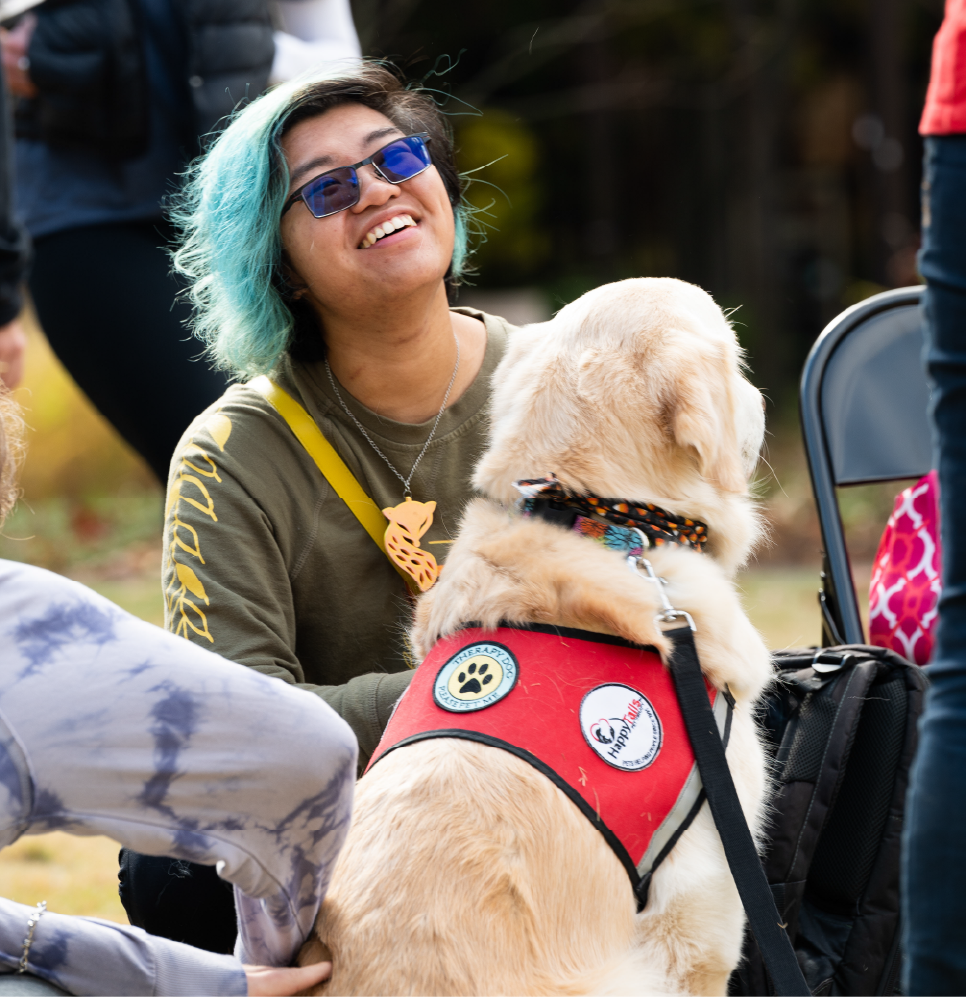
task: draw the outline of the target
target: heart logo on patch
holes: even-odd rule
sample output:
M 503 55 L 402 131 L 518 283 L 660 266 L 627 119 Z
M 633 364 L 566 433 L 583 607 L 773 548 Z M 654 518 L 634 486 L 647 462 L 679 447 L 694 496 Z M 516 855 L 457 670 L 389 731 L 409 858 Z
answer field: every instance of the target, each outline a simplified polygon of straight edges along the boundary
M 579 723 L 586 743 L 607 764 L 624 771 L 640 771 L 653 763 L 660 752 L 663 735 L 660 719 L 650 701 L 639 691 L 623 684 L 610 683 L 595 687 L 585 694 L 581 703 Z

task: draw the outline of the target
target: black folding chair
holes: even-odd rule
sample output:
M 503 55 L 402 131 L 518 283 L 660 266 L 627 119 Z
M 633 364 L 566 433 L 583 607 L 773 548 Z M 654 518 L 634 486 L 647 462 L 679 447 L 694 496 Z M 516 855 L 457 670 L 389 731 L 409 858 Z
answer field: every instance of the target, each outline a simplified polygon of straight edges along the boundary
M 927 414 L 928 388 L 922 368 L 923 330 L 920 306 L 922 287 L 910 287 L 880 293 L 846 310 L 827 326 L 812 348 L 804 367 L 801 382 L 801 414 L 804 442 L 824 545 L 821 600 L 824 646 L 865 642 L 836 493 L 838 487 L 921 477 L 933 467 L 932 443 Z

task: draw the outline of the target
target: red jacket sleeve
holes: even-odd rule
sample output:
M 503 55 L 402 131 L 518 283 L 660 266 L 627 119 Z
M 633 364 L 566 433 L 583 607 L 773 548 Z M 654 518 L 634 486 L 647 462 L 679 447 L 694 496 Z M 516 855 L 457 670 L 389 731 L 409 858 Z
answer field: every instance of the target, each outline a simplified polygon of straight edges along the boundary
M 946 135 L 966 132 L 966 0 L 946 0 L 945 18 L 934 40 L 930 81 L 919 129 L 922 135 Z

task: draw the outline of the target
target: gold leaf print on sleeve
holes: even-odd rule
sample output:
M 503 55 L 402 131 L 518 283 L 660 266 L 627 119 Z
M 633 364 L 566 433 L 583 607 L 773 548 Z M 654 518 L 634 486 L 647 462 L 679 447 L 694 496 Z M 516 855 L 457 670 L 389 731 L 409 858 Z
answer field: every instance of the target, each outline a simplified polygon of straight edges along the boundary
M 206 421 L 205 426 L 209 433 L 217 444 L 220 451 L 224 452 L 224 448 L 232 429 L 232 425 L 229 417 L 219 412 L 217 412 Z
M 203 584 L 185 558 L 204 564 L 198 532 L 194 526 L 180 518 L 181 503 L 185 502 L 216 524 L 218 520 L 209 484 L 222 481 L 214 461 L 193 439 L 183 450 L 176 476 L 170 487 L 165 516 L 169 526 L 166 574 L 168 580 L 165 590 L 168 627 L 176 634 L 189 638 L 189 631 L 214 643 L 205 613 L 198 604 L 211 605 Z M 203 426 L 222 452 L 233 428 L 230 418 L 219 411 L 213 414 Z
M 209 605 L 203 585 L 195 573 L 189 566 L 175 561 L 177 579 L 181 583 L 177 598 L 177 613 L 174 634 L 188 637 L 188 627 L 195 633 L 206 638 L 213 643 L 213 639 L 208 628 L 206 615 L 193 600 L 185 594 L 186 590 Z M 192 614 L 197 623 L 192 622 Z
M 179 580 L 193 595 L 209 604 L 209 601 L 203 585 L 191 567 L 180 563 L 176 563 L 176 573 Z

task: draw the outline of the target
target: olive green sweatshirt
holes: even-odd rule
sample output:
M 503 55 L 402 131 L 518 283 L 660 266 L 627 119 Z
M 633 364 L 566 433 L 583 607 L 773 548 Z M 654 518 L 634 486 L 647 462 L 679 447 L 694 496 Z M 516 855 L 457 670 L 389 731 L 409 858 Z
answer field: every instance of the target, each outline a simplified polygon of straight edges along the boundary
M 413 607 L 402 578 L 331 487 L 276 410 L 254 388 L 235 384 L 189 426 L 172 458 L 165 515 L 163 576 L 166 628 L 229 659 L 319 694 L 351 725 L 360 743 L 360 771 L 377 744 L 394 705 L 411 678 L 406 638 Z M 492 373 L 504 353 L 511 327 L 503 320 L 469 309 L 459 309 L 485 322 L 488 341 L 481 370 L 467 391 L 446 411 L 410 485 L 415 501 L 437 501 L 433 522 L 420 544 L 442 563 L 472 492 L 469 479 L 486 443 L 486 412 Z M 272 378 L 305 407 L 369 496 L 382 508 L 403 502 L 402 485 L 339 405 L 321 362 L 301 364 L 286 360 Z M 378 416 L 342 390 L 343 400 L 402 475 L 407 476 L 432 428 L 433 420 L 415 426 Z

